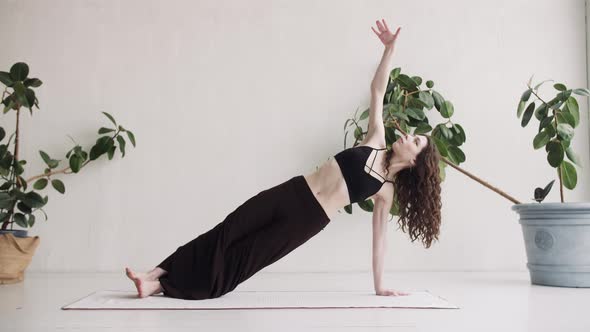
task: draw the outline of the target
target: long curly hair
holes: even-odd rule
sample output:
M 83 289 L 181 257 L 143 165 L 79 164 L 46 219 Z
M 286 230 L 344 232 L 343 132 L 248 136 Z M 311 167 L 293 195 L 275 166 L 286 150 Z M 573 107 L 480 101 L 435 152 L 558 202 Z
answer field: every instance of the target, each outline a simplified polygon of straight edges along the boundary
M 394 186 L 394 199 L 397 203 L 399 208 L 399 217 L 398 222 L 403 232 L 407 229 L 412 243 L 420 237 L 425 248 L 429 248 L 434 240 L 438 240 L 441 222 L 441 182 L 439 166 L 440 154 L 430 136 L 425 136 L 429 142 L 418 155 L 414 166 L 406 168 L 396 173 L 392 181 Z M 387 174 L 393 150 L 392 148 L 386 152 L 384 160 L 384 169 Z

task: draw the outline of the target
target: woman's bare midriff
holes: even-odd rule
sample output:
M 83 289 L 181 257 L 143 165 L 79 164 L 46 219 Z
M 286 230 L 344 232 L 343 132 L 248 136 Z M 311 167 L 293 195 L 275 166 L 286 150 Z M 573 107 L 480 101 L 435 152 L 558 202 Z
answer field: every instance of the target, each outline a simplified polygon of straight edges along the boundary
M 337 211 L 345 206 L 350 204 L 350 200 L 347 186 L 340 168 L 334 157 L 330 157 L 327 161 L 323 163 L 317 171 L 304 175 L 305 180 L 316 198 L 330 219 Z M 374 199 L 379 193 L 379 191 L 367 199 Z M 370 175 L 376 177 L 373 173 Z
M 304 175 L 305 180 L 316 198 L 330 219 L 333 217 L 338 210 L 350 203 L 347 187 L 340 169 L 336 161 L 332 156 L 317 169 L 317 170 L 311 173 Z

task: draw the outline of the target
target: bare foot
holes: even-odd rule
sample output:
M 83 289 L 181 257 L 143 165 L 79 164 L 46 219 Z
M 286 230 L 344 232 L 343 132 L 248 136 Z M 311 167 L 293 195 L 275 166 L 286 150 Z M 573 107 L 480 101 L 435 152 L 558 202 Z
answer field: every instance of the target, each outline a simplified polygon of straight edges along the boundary
M 146 297 L 162 292 L 162 288 L 158 279 L 154 280 L 148 276 L 150 275 L 146 273 L 137 273 L 126 267 L 126 274 L 134 283 L 138 292 L 138 297 L 142 298 Z
M 140 279 L 149 280 L 153 281 L 158 280 L 158 277 L 154 275 L 150 272 L 145 273 L 143 272 L 134 272 L 130 269 L 126 267 L 126 273 L 129 278 L 133 280 L 133 278 L 138 278 Z

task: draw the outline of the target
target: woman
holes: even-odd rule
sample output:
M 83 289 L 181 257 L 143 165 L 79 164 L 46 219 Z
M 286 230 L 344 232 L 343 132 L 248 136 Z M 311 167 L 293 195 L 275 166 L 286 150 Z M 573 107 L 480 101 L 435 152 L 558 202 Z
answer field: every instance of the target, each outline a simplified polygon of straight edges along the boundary
M 341 151 L 322 165 L 317 171 L 306 175 L 298 175 L 278 185 L 260 192 L 243 203 L 212 229 L 177 249 L 154 269 L 147 273 L 136 273 L 126 267 L 127 276 L 134 281 L 140 298 L 163 292 L 165 296 L 187 299 L 204 299 L 222 296 L 263 268 L 275 262 L 314 236 L 328 224 L 336 211 L 344 206 L 370 198 L 374 200 L 373 224 L 373 274 L 374 288 L 377 295 L 407 295 L 405 293 L 385 288 L 382 282 L 382 275 L 386 245 L 387 220 L 395 191 L 399 209 L 399 221 L 403 231 L 407 229 L 412 241 L 420 237 L 427 249 L 438 236 L 440 221 L 440 183 L 438 163 L 440 157 L 432 141 L 427 136 L 403 134 L 387 152 L 382 115 L 382 103 L 390 71 L 395 44 L 400 28 L 393 35 L 384 20 L 376 22 L 378 31 L 371 27 L 386 47 L 371 86 L 371 98 L 368 133 L 360 145 Z

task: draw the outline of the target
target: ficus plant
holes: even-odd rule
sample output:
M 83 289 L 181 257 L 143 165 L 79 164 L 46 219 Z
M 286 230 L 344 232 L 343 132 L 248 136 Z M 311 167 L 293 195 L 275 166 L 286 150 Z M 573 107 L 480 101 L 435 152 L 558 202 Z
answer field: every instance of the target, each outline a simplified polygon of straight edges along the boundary
M 16 112 L 15 131 L 6 138 L 6 130 L 0 126 L 0 222 L 2 231 L 13 227 L 14 223 L 23 228 L 32 227 L 36 219 L 34 213 L 40 210 L 48 220 L 47 214 L 42 208 L 48 203 L 48 195 L 42 196 L 37 192 L 46 188 L 50 182 L 52 188 L 61 194 L 65 194 L 65 185 L 56 175 L 77 173 L 90 162 L 96 160 L 105 153 L 111 161 L 118 146 L 123 158 L 125 154 L 126 142 L 123 135 L 124 132 L 131 143 L 135 148 L 135 138 L 133 133 L 117 123 L 109 113 L 102 112 L 112 123 L 114 128 L 101 127 L 98 131 L 98 135 L 109 134 L 98 138 L 88 153 L 71 138 L 75 145 L 65 155 L 69 166 L 58 170 L 61 159 L 54 159 L 41 149 L 39 153 L 43 161 L 47 166 L 42 173 L 25 179 L 23 175 L 27 161 L 19 158 L 20 114 L 23 107 L 28 108 L 32 117 L 34 106 L 39 110 L 39 102 L 33 89 L 42 85 L 42 81 L 37 78 L 28 78 L 29 68 L 25 62 L 18 62 L 11 67 L 9 72 L 0 71 L 0 81 L 6 86 L 2 95 L 3 115 L 12 111 Z M 28 187 L 32 182 L 32 188 Z
M 454 114 L 454 107 L 451 101 L 447 100 L 437 91 L 433 89 L 435 83 L 431 80 L 425 81 L 425 87 L 422 86 L 423 79 L 418 76 L 411 76 L 401 73 L 401 68 L 397 67 L 390 72 L 389 79 L 383 102 L 383 119 L 385 131 L 386 145 L 388 149 L 400 136 L 395 132 L 396 128 L 401 134 L 411 133 L 429 136 L 435 144 L 442 158 L 439 163 L 441 181 L 445 181 L 446 173 L 445 166 L 450 166 L 468 177 L 516 204 L 520 204 L 521 202 L 498 188 L 493 186 L 479 177 L 458 166 L 467 159 L 460 147 L 466 142 L 466 134 L 462 126 L 451 119 Z M 360 122 L 368 118 L 370 109 L 366 108 L 357 119 L 358 110 L 351 119 L 347 119 L 344 126 L 344 148 L 346 148 L 348 130 L 352 127 L 354 138 L 353 146 L 358 145 L 369 132 L 362 127 Z M 361 209 L 369 212 L 373 211 L 374 203 L 369 199 L 357 203 Z M 442 117 L 443 121 L 437 124 L 431 123 L 427 116 L 433 112 L 437 112 Z M 389 212 L 392 216 L 399 215 L 399 207 L 394 199 Z M 344 207 L 347 213 L 352 214 L 352 203 Z
M 441 180 L 445 179 L 445 168 L 447 164 L 458 165 L 466 160 L 465 154 L 460 148 L 466 141 L 466 135 L 462 126 L 452 119 L 454 112 L 454 107 L 451 101 L 446 99 L 437 91 L 433 89 L 435 83 L 430 80 L 426 81 L 424 87 L 422 78 L 418 76 L 411 76 L 401 73 L 401 68 L 397 67 L 390 72 L 389 79 L 383 102 L 383 119 L 385 130 L 386 144 L 388 148 L 401 136 L 394 131 L 397 129 L 403 132 L 430 136 L 435 143 L 443 159 L 439 164 Z M 369 117 L 369 111 L 367 107 L 357 119 L 358 108 L 352 119 L 347 119 L 344 126 L 344 147 L 346 148 L 348 130 L 352 127 L 354 138 L 353 146 L 358 145 L 368 133 L 359 123 Z M 361 209 L 371 212 L 374 206 L 372 200 L 368 199 L 357 203 Z M 429 112 L 437 112 L 444 120 L 437 124 L 431 123 L 427 116 Z M 398 207 L 395 199 L 390 210 L 391 215 L 398 215 Z M 352 203 L 344 207 L 347 213 L 352 214 Z
M 560 194 L 561 202 L 564 202 L 563 187 L 571 190 L 575 188 L 577 183 L 577 172 L 574 165 L 581 166 L 578 157 L 571 147 L 571 142 L 574 136 L 574 129 L 580 124 L 580 116 L 579 105 L 574 95 L 585 96 L 590 96 L 590 91 L 584 88 L 568 89 L 563 83 L 556 83 L 552 86 L 556 91 L 555 96 L 548 101 L 540 97 L 538 89 L 545 83 L 554 80 L 545 80 L 532 87 L 532 75 L 527 84 L 528 89 L 524 91 L 518 103 L 517 114 L 523 128 L 529 124 L 533 116 L 539 121 L 538 132 L 533 139 L 532 144 L 534 149 L 540 149 L 544 147 L 547 154 L 547 161 L 551 167 L 556 168 L 560 186 Z M 539 187 L 534 190 L 534 199 L 540 204 L 550 191 L 555 180 L 553 180 L 543 188 Z

